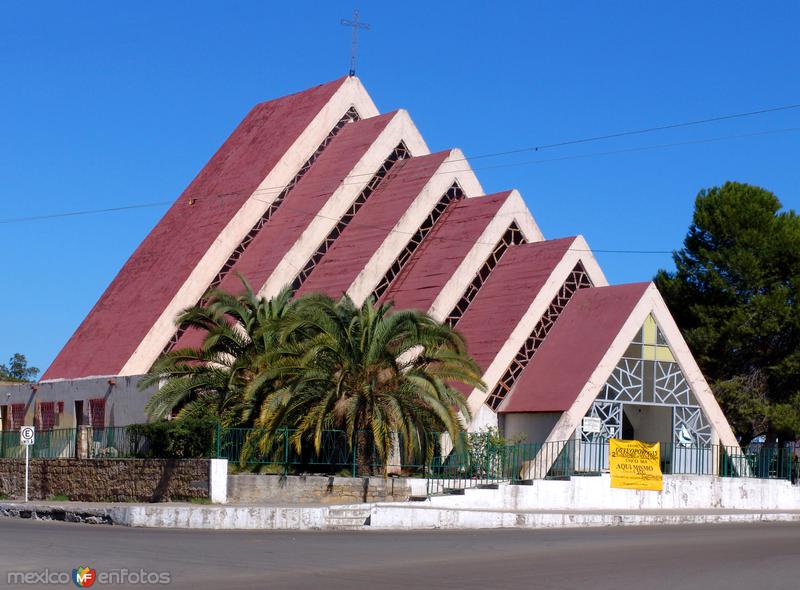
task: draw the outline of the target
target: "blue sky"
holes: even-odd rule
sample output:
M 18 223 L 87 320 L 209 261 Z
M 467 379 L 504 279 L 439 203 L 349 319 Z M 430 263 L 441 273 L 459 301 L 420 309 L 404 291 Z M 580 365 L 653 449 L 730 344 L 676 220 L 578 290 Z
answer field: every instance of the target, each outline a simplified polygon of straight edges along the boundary
M 353 8 L 352 2 L 37 2 L 32 0 L 0 4 L 0 219 L 174 200 L 253 104 L 333 79 L 348 72 L 349 30 L 338 24 Z M 433 150 L 461 147 L 470 156 L 777 106 L 800 103 L 800 5 L 796 2 L 537 2 L 385 3 L 361 1 L 359 8 L 372 29 L 362 35 L 358 74 L 382 111 L 407 108 Z M 758 184 L 775 192 L 787 208 L 800 209 L 800 109 L 688 128 L 473 161 L 487 192 L 518 187 L 548 238 L 581 233 L 598 250 L 673 250 L 682 244 L 698 189 L 733 180 Z M 162 206 L 104 214 L 0 224 L 0 252 L 3 256 L 1 363 L 17 350 L 44 370 L 134 249 L 167 208 Z M 611 282 L 650 280 L 658 268 L 671 266 L 669 255 L 597 253 Z M 685 145 L 618 152 L 676 143 Z

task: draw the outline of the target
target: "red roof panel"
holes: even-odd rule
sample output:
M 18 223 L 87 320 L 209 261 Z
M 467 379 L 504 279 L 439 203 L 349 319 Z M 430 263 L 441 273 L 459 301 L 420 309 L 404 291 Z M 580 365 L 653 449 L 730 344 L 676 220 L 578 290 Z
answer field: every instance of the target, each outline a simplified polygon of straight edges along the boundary
M 523 372 L 509 396 L 499 409 L 500 413 L 531 412 L 552 412 L 565 411 L 570 408 L 609 348 L 650 283 L 637 283 L 622 285 L 583 289 L 574 294 L 541 346 Z
M 298 294 L 313 292 L 323 292 L 331 296 L 337 297 L 344 294 L 398 222 L 448 155 L 449 150 L 438 153 L 404 160 L 394 166 L 387 177 L 365 203 L 325 255 L 299 290 Z
M 254 107 L 135 251 L 45 373 L 43 379 L 73 378 L 118 373 L 224 227 L 346 79 L 342 78 L 303 92 L 260 104 Z
M 531 305 L 533 301 L 573 242 L 574 237 L 511 246 L 500 260 L 455 328 L 465 337 L 470 354 L 483 371 L 487 369 Z
M 431 231 L 384 295 L 383 300 L 392 300 L 398 308 L 417 309 L 427 312 L 440 292 L 469 252 L 510 194 L 508 191 L 485 196 L 466 199 L 452 205 Z

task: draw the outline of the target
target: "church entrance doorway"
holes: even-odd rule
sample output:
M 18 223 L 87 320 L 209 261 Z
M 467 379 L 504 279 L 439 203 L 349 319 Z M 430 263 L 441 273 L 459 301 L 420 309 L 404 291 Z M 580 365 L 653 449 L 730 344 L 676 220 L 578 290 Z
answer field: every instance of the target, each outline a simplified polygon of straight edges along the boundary
M 672 407 L 637 404 L 623 404 L 623 421 L 620 438 L 627 440 L 638 440 L 646 442 L 671 442 L 673 426 L 672 421 Z

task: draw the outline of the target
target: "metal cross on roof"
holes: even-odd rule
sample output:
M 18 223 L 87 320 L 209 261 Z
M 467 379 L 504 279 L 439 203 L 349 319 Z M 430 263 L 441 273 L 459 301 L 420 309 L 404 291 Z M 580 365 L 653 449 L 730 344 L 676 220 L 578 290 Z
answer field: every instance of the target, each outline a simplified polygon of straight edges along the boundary
M 351 47 L 351 54 L 349 75 L 354 77 L 357 61 L 358 29 L 370 30 L 370 24 L 359 22 L 359 10 L 354 8 L 352 20 L 344 19 L 340 21 L 341 25 L 347 26 L 352 28 Z

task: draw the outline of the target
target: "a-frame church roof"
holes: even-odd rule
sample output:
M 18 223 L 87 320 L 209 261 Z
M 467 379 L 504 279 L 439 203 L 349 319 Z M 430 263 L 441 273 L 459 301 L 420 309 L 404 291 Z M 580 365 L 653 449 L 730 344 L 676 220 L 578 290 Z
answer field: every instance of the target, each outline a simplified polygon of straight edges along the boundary
M 144 375 L 163 351 L 198 343 L 199 336 L 174 325 L 179 312 L 203 299 L 210 288 L 241 289 L 240 274 L 262 295 L 270 298 L 288 285 L 297 294 L 323 292 L 335 297 L 347 293 L 358 305 L 370 298 L 424 311 L 459 330 L 482 371 L 487 390 L 463 390 L 476 424 L 497 423 L 497 413 L 563 412 L 553 436 L 570 437 L 602 383 L 596 381 L 612 369 L 645 299 L 671 335 L 682 371 L 719 435 L 727 440 L 733 436 L 652 284 L 610 286 L 582 236 L 547 241 L 516 189 L 486 194 L 464 154 L 455 147 L 432 154 L 409 114 L 402 109 L 381 115 L 357 77 L 345 77 L 293 95 L 256 105 L 142 242 L 45 373 L 45 381 Z

